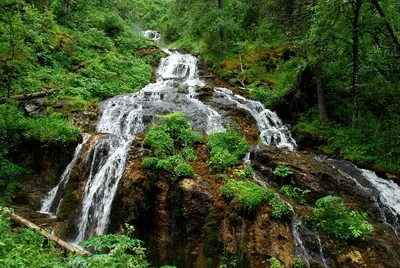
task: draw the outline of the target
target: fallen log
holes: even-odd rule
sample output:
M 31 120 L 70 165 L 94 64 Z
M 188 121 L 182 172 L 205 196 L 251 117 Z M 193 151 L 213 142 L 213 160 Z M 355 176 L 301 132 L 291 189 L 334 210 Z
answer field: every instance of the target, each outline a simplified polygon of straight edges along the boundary
M 55 242 L 56 245 L 60 248 L 66 251 L 71 253 L 78 254 L 86 256 L 91 256 L 91 254 L 90 253 L 80 249 L 65 241 L 55 236 L 50 234 L 45 230 L 24 218 L 20 216 L 19 216 L 10 210 L 8 209 L 3 209 L 10 214 L 10 218 L 14 223 L 28 228 L 33 229 L 39 232 L 45 237 L 49 240 Z
M 57 90 L 58 89 L 54 89 L 52 90 L 46 90 L 39 92 L 27 94 L 23 94 L 11 96 L 10 99 L 17 100 L 30 100 L 32 99 L 44 97 L 52 94 L 56 92 Z M 0 104 L 2 104 L 6 102 L 7 98 L 5 97 L 4 97 L 0 99 Z

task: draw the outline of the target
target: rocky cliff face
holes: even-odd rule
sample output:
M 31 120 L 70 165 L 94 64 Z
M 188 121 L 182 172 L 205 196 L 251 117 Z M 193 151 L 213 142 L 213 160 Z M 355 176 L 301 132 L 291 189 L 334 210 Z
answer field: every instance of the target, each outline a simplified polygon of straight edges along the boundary
M 219 193 L 224 181 L 208 173 L 208 151 L 204 145 L 200 145 L 196 149 L 198 159 L 196 163 L 191 163 L 197 174 L 195 178 L 177 181 L 165 174 L 153 175 L 142 170 L 140 166 L 142 159 L 150 153 L 143 149 L 139 140 L 132 146 L 129 163 L 113 206 L 112 227 L 113 231 L 120 230 L 125 222 L 134 225 L 140 238 L 144 239 L 150 250 L 150 257 L 156 266 L 167 263 L 182 267 L 217 267 L 223 263 L 237 262 L 238 267 L 265 267 L 265 262 L 268 258 L 277 257 L 285 267 L 291 267 L 294 256 L 294 240 L 290 221 L 275 220 L 271 216 L 271 208 L 265 203 L 253 213 L 241 210 L 236 204 L 227 202 Z M 345 177 L 327 163 L 311 153 L 282 151 L 272 147 L 265 147 L 261 149 L 254 149 L 251 155 L 253 166 L 258 173 L 258 177 L 272 189 L 278 189 L 283 182 L 271 173 L 277 165 L 285 165 L 295 172 L 294 179 L 297 185 L 312 190 L 307 196 L 307 205 L 293 203 L 298 218 L 312 213 L 310 207 L 318 198 L 331 194 L 342 196 L 351 207 L 368 211 L 370 219 L 376 230 L 363 241 L 345 242 L 320 233 L 321 245 L 318 244 L 314 233 L 305 227 L 300 230 L 303 242 L 312 256 L 322 250 L 328 267 L 400 267 L 400 249 L 392 234 L 381 222 L 378 215 L 371 207 L 363 194 L 355 192 L 354 182 Z M 320 260 L 316 257 L 310 261 L 311 267 L 324 267 Z M 234 170 L 229 170 L 227 177 L 232 176 Z

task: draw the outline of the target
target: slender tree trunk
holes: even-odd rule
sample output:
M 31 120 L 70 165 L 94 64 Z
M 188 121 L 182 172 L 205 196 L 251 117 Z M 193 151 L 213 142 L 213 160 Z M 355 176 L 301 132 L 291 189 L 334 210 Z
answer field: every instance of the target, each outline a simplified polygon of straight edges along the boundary
M 387 20 L 383 11 L 378 1 L 379 0 L 372 0 L 372 2 L 375 8 L 382 19 L 384 20 L 385 26 L 389 33 L 395 45 L 398 52 L 400 53 L 400 44 L 399 40 L 396 35 L 393 29 Z
M 226 39 L 226 34 L 225 29 L 222 25 L 220 28 L 220 39 L 222 46 L 222 50 L 225 51 L 227 50 Z M 218 4 L 220 12 L 220 15 L 222 19 L 224 16 L 224 4 L 223 0 L 218 0 Z
M 354 7 L 354 14 L 352 26 L 353 30 L 352 31 L 352 39 L 353 61 L 352 86 L 353 108 L 353 112 L 352 123 L 354 127 L 359 114 L 359 94 L 360 96 L 359 87 L 359 31 L 358 25 L 359 21 L 360 12 L 362 4 L 362 0 L 356 0 Z
M 328 117 L 326 105 L 325 96 L 325 91 L 323 86 L 322 77 L 322 68 L 323 64 L 322 61 L 318 61 L 316 65 L 316 83 L 318 99 L 319 112 L 319 116 L 320 124 L 324 125 L 325 124 L 326 124 L 329 118 Z

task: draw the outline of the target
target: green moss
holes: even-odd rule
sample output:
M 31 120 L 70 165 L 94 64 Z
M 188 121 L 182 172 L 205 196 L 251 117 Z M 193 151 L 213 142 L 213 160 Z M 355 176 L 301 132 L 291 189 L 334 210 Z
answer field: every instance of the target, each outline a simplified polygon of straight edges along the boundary
M 237 181 L 229 180 L 221 189 L 221 195 L 228 199 L 232 200 L 233 202 L 237 202 L 243 209 L 250 210 L 254 210 L 265 201 L 269 200 L 273 197 L 273 193 L 266 190 L 260 186 L 250 181 Z

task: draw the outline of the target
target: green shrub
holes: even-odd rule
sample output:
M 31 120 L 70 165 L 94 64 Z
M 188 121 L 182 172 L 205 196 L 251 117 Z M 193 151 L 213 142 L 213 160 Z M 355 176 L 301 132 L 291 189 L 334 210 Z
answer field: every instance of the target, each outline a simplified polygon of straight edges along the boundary
M 274 218 L 279 219 L 288 219 L 293 215 L 293 211 L 291 207 L 282 200 L 281 200 L 277 198 L 273 198 L 270 202 L 270 206 L 271 205 L 273 210 L 271 214 Z
M 189 164 L 185 163 L 181 163 L 175 168 L 174 173 L 175 177 L 179 178 L 189 178 L 193 177 L 194 173 L 194 171 L 192 167 Z
M 207 143 L 208 148 L 212 151 L 218 149 L 218 150 L 223 149 L 228 151 L 229 153 L 234 155 L 238 160 L 244 157 L 246 153 L 248 148 L 248 144 L 246 140 L 242 138 L 236 133 L 233 131 L 228 131 L 226 132 L 222 132 L 214 133 L 208 136 Z
M 173 138 L 177 138 L 182 131 L 190 128 L 190 124 L 182 112 L 175 112 L 177 113 L 173 113 L 165 115 L 159 115 L 156 117 L 162 121 L 162 126 L 166 133 L 167 133 Z
M 239 162 L 237 158 L 227 150 L 225 149 L 219 148 L 213 150 L 210 159 L 209 163 L 209 167 L 211 172 L 223 172 L 228 168 L 237 165 Z
M 143 159 L 142 164 L 142 168 L 150 170 L 154 170 L 156 168 L 159 161 L 159 159 L 154 157 L 147 157 Z
M 299 188 L 292 185 L 285 185 L 281 187 L 280 192 L 282 194 L 292 199 L 298 198 L 299 199 L 301 204 L 306 204 L 307 202 L 305 198 L 304 199 L 304 195 L 311 192 L 310 190 L 306 189 L 304 190 Z
M 343 201 L 340 197 L 332 196 L 326 196 L 316 201 L 313 211 L 313 218 L 312 223 L 315 228 L 322 230 L 333 235 L 338 238 L 349 240 L 354 239 L 359 239 L 364 238 L 367 234 L 373 230 L 373 226 L 366 221 L 367 213 L 346 209 Z
M 175 166 L 176 166 L 180 164 L 180 163 L 184 163 L 185 162 L 183 157 L 180 155 L 172 155 L 174 156 L 169 156 L 168 159 L 174 167 Z
M 186 160 L 190 162 L 192 162 L 196 160 L 195 150 L 193 148 L 187 147 L 182 150 L 182 154 L 185 159 Z
M 243 171 L 244 173 L 244 177 L 249 179 L 253 178 L 254 174 L 254 170 L 253 169 L 250 165 L 246 165 Z
M 145 139 L 144 140 L 144 146 L 149 147 L 151 148 L 155 156 L 161 158 L 167 157 L 167 156 L 172 154 L 174 150 L 174 141 L 162 128 L 158 127 L 152 127 L 148 132 Z
M 62 118 L 61 114 L 54 113 L 50 115 L 40 118 L 27 118 L 25 121 L 25 126 L 26 130 L 24 136 L 29 139 L 34 139 L 39 141 L 43 143 L 60 144 L 66 144 L 70 143 L 77 142 L 80 132 L 78 128 L 74 127 L 72 122 Z
M 201 136 L 193 131 L 189 129 L 185 129 L 181 131 L 177 139 L 178 142 L 183 146 L 187 146 L 191 147 L 201 142 Z
M 302 258 L 294 258 L 292 266 L 294 268 L 307 268 L 308 266 L 308 264 L 306 260 Z
M 183 146 L 192 146 L 197 143 L 201 143 L 201 136 L 196 133 L 191 129 L 189 121 L 185 117 L 183 113 L 179 112 L 165 115 L 159 115 L 156 117 L 162 121 L 161 127 L 165 130 L 164 131 L 170 135 L 170 137 L 174 139 Z
M 273 174 L 279 177 L 283 177 L 282 178 L 286 177 L 290 175 L 293 175 L 293 173 L 288 167 L 280 165 L 281 166 L 278 166 L 274 169 Z
M 281 263 L 278 259 L 274 258 L 271 258 L 267 261 L 269 261 L 270 267 L 271 268 L 281 268 L 282 266 L 281 267 Z
M 221 195 L 226 198 L 230 199 L 234 202 L 238 202 L 240 206 L 244 209 L 250 210 L 254 210 L 265 201 L 273 197 L 273 193 L 266 190 L 260 186 L 250 181 L 237 181 L 229 180 L 221 189 Z
M 163 159 L 159 160 L 156 166 L 157 169 L 162 170 L 169 172 L 172 170 L 173 166 L 171 162 L 167 159 Z

